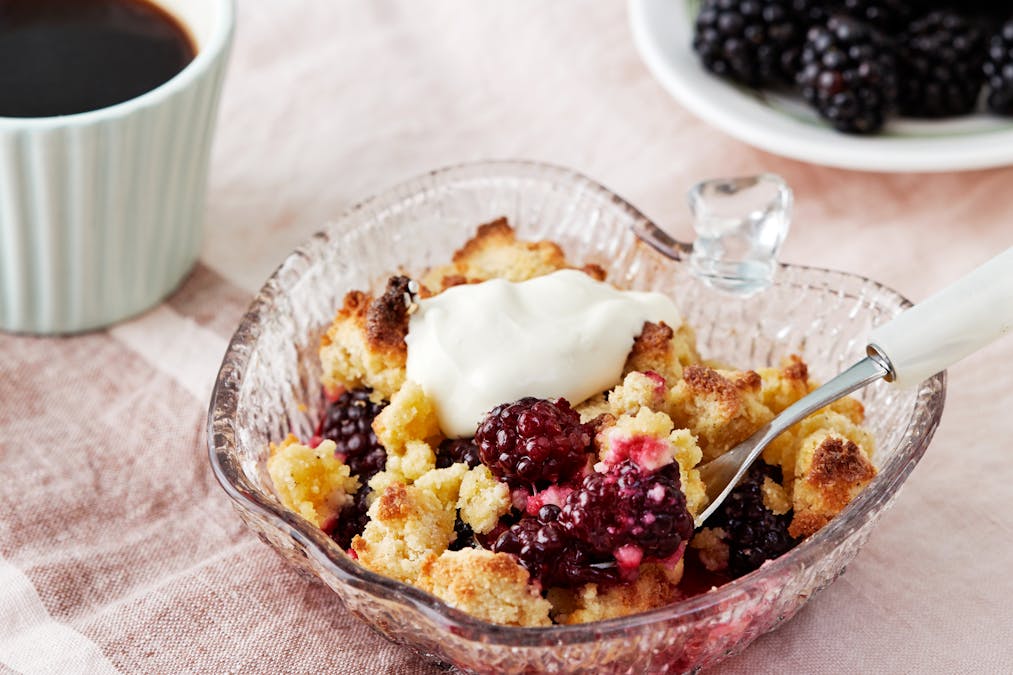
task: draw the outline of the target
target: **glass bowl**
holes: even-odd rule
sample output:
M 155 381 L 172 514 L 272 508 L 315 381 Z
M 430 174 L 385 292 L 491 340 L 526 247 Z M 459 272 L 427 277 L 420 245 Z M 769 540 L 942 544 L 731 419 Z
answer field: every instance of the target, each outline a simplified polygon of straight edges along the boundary
M 686 263 L 670 260 L 641 242 L 634 232 L 657 227 L 631 205 L 591 179 L 561 168 L 526 162 L 485 162 L 434 171 L 359 204 L 289 256 L 259 292 L 232 339 L 214 388 L 209 414 L 209 452 L 214 473 L 249 527 L 292 564 L 330 586 L 350 611 L 395 642 L 410 647 L 428 659 L 467 671 L 495 673 L 566 672 L 683 672 L 714 665 L 795 614 L 815 594 L 843 572 L 926 449 L 944 408 L 945 376 L 940 374 L 912 390 L 899 390 L 880 382 L 859 393 L 867 411 L 867 427 L 876 435 L 879 475 L 834 521 L 784 556 L 718 589 L 646 613 L 585 625 L 521 628 L 489 624 L 454 609 L 425 592 L 361 568 L 321 531 L 281 506 L 265 469 L 269 442 L 282 440 L 289 432 L 309 438 L 323 406 L 316 349 L 346 290 L 379 287 L 395 271 L 418 272 L 449 257 L 481 224 L 505 215 L 524 238 L 550 238 L 561 244 L 572 262 L 601 264 L 617 286 L 667 292 L 696 329 L 703 356 L 746 367 L 761 367 L 793 352 L 803 355 L 813 376 L 823 381 L 864 355 L 866 334 L 910 304 L 898 293 L 857 275 L 782 264 L 771 288 L 746 300 L 718 294 L 690 275 Z

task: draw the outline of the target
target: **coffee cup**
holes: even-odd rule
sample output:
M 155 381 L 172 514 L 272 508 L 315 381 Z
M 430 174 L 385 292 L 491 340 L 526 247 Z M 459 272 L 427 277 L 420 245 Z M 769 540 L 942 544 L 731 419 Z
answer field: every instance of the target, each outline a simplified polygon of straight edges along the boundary
M 121 102 L 82 112 L 17 117 L 0 115 L 0 330 L 37 334 L 65 334 L 100 328 L 140 313 L 161 301 L 180 284 L 198 258 L 202 239 L 205 197 L 211 141 L 235 20 L 234 0 L 145 0 L 171 16 L 190 34 L 194 51 L 192 60 L 164 83 Z

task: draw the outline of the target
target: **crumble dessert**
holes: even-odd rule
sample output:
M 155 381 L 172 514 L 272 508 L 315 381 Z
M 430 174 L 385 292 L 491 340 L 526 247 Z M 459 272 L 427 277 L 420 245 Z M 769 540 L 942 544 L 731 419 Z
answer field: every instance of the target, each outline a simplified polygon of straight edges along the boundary
M 607 284 L 602 267 L 573 265 L 553 241 L 524 242 L 503 219 L 481 226 L 448 263 L 418 277 L 392 276 L 381 295 L 350 291 L 321 342 L 322 385 L 328 404 L 314 436 L 303 441 L 293 436 L 272 447 L 267 470 L 283 504 L 329 534 L 343 550 L 364 567 L 428 591 L 450 605 L 489 622 L 520 626 L 580 623 L 628 615 L 674 602 L 694 592 L 693 577 L 720 582 L 751 572 L 826 525 L 875 477 L 872 436 L 860 426 L 864 413 L 857 399 L 843 399 L 801 421 L 773 442 L 704 528 L 694 531 L 693 519 L 708 503 L 697 467 L 729 450 L 815 387 L 801 358 L 791 355 L 778 366 L 742 371 L 702 360 L 691 328 L 682 321 L 670 300 L 659 294 L 623 292 Z

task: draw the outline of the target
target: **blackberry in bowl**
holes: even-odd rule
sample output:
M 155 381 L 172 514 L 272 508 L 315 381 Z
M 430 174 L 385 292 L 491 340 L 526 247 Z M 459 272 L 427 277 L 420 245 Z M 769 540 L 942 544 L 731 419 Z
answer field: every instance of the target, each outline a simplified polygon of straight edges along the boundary
M 912 23 L 901 37 L 901 81 L 900 110 L 902 114 L 914 117 L 934 118 L 967 115 L 976 109 L 985 78 L 984 66 L 987 50 L 985 33 L 978 24 L 952 11 L 933 11 Z
M 897 66 L 895 50 L 879 32 L 860 22 L 843 16 L 833 16 L 825 24 L 812 27 L 803 48 L 797 81 L 803 96 L 818 112 L 838 130 L 850 133 L 872 133 L 880 130 L 897 104 Z
M 430 593 L 364 568 L 323 530 L 281 504 L 268 471 L 269 446 L 282 444 L 289 434 L 310 438 L 330 401 L 321 393 L 318 349 L 343 295 L 351 288 L 382 289 L 382 280 L 394 270 L 422 270 L 440 261 L 479 224 L 506 215 L 522 236 L 556 239 L 572 259 L 600 265 L 610 278 L 630 289 L 678 291 L 680 309 L 687 320 L 702 328 L 735 324 L 736 330 L 703 330 L 700 349 L 725 361 L 747 361 L 751 352 L 785 356 L 797 352 L 810 363 L 815 378 L 826 379 L 856 358 L 870 329 L 895 315 L 908 304 L 895 292 L 858 276 L 784 265 L 770 290 L 749 300 L 721 298 L 691 276 L 685 264 L 665 259 L 637 239 L 635 232 L 653 225 L 622 199 L 587 178 L 559 168 L 522 162 L 469 164 L 428 174 L 361 204 L 287 259 L 258 295 L 231 342 L 214 391 L 209 418 L 209 450 L 213 471 L 248 525 L 290 562 L 326 583 L 352 612 L 392 639 L 430 658 L 468 671 L 517 673 L 541 670 L 606 672 L 684 670 L 713 665 L 796 613 L 811 595 L 837 577 L 865 541 L 875 522 L 924 451 L 940 416 L 945 386 L 942 374 L 907 392 L 876 384 L 861 394 L 868 430 L 877 437 L 877 477 L 835 518 L 785 554 L 716 589 L 638 614 L 593 623 L 529 628 L 494 624 L 464 613 Z M 546 554 L 561 549 L 562 572 L 597 570 L 604 576 L 621 573 L 610 559 L 597 568 L 598 555 L 620 561 L 640 547 L 644 556 L 664 557 L 686 532 L 678 519 L 660 530 L 666 534 L 653 550 L 632 526 L 617 539 L 583 547 L 565 545 L 567 495 L 562 487 L 530 493 L 533 522 L 518 529 L 516 541 L 502 544 L 518 552 L 532 541 Z M 615 445 L 601 463 L 618 475 L 614 490 L 659 506 L 675 500 L 676 478 L 661 466 L 636 474 L 622 467 L 628 457 L 649 464 L 650 448 Z M 466 460 L 452 464 L 467 466 L 470 448 L 449 446 L 440 452 Z M 489 552 L 465 546 L 457 559 L 478 562 Z M 450 519 L 446 528 L 465 540 L 469 533 Z M 345 485 L 356 516 L 354 484 Z M 633 516 L 620 511 L 615 519 L 627 524 Z M 579 541 L 585 536 L 578 526 L 570 536 Z M 455 568 L 447 568 L 448 584 L 453 586 Z M 529 563 L 544 566 L 547 554 Z M 504 522 L 499 537 L 516 523 Z M 566 487 L 577 490 L 576 475 Z
M 800 50 L 809 25 L 825 16 L 824 7 L 818 2 L 807 0 L 704 0 L 697 15 L 693 46 L 705 67 L 715 74 L 749 86 L 788 85 L 794 80 Z

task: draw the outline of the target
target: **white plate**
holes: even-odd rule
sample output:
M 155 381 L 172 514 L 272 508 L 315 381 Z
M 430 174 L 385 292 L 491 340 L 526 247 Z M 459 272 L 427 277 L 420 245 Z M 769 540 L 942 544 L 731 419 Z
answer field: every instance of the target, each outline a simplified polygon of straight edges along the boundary
M 975 169 L 1013 164 L 1013 121 L 984 114 L 938 121 L 893 120 L 879 135 L 864 137 L 841 134 L 824 123 L 799 99 L 737 86 L 709 74 L 700 64 L 691 46 L 694 19 L 699 0 L 629 0 L 629 12 L 633 37 L 641 56 L 652 73 L 672 96 L 698 117 L 745 142 L 772 153 L 812 163 L 851 169 L 899 172 L 936 172 Z

